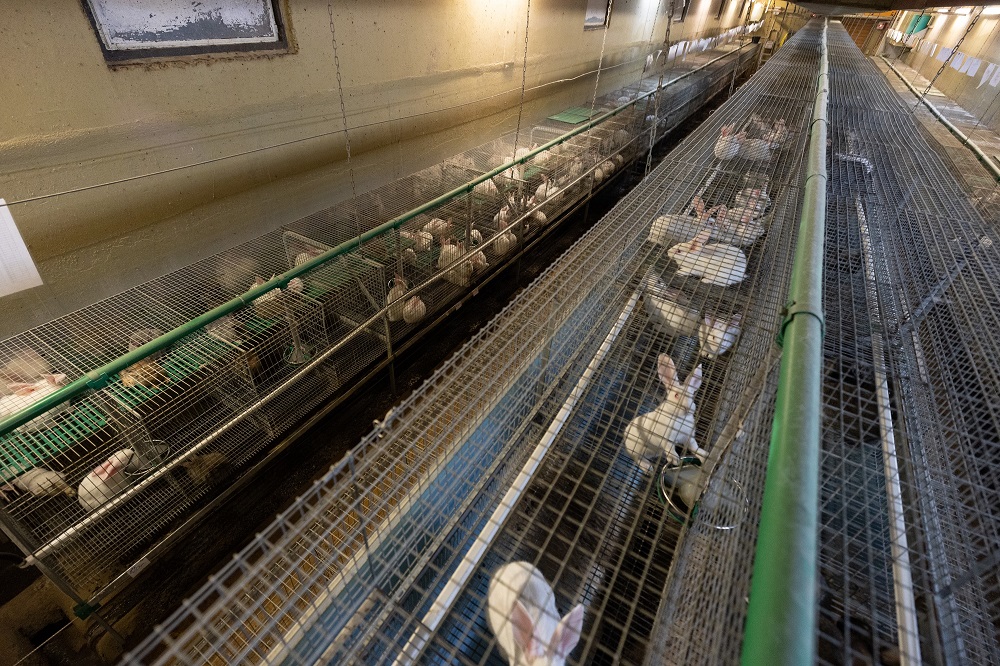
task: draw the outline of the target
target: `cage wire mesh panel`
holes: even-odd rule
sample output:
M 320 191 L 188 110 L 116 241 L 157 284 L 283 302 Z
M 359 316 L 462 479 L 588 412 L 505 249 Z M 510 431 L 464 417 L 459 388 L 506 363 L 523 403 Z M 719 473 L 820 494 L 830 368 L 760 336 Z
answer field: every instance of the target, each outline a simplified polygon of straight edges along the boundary
M 1000 528 L 998 420 L 998 313 L 996 227 L 983 220 L 940 156 L 927 142 L 909 108 L 838 24 L 830 26 L 830 177 L 828 196 L 825 299 L 827 314 L 823 400 L 820 560 L 821 590 L 818 660 L 822 663 L 857 662 L 1000 663 Z
M 618 205 L 354 450 L 128 657 L 149 663 L 503 663 L 505 626 L 487 611 L 506 581 L 496 577 L 501 565 L 514 562 L 536 582 L 546 609 L 564 616 L 580 603 L 585 611 L 573 660 L 590 663 L 644 663 L 666 590 L 717 572 L 709 558 L 689 562 L 671 586 L 672 558 L 692 514 L 738 571 L 729 596 L 684 599 L 671 627 L 714 611 L 712 631 L 723 632 L 736 650 L 747 569 L 756 529 L 775 381 L 777 334 L 791 266 L 801 188 L 800 168 L 818 65 L 818 28 L 801 32 Z M 675 248 L 714 236 L 723 259 L 695 267 Z M 796 89 L 785 84 L 783 67 L 799 78 Z M 727 148 L 732 142 L 751 142 L 749 153 Z
M 0 439 L 1 523 L 30 556 L 88 600 L 124 584 L 143 568 L 152 547 L 215 497 L 305 413 L 391 358 L 392 350 L 535 239 L 551 231 L 553 221 L 580 204 L 648 149 L 650 136 L 660 137 L 753 63 L 755 49 L 731 43 L 740 35 L 732 30 L 681 62 L 674 60 L 662 79 L 689 75 L 592 128 L 377 237 L 255 300 L 248 307 L 193 332 L 166 349 L 108 378 L 107 382 Z M 250 288 L 448 192 L 521 155 L 530 145 L 565 135 L 575 124 L 546 119 L 431 167 L 311 215 L 270 233 L 0 343 L 4 417 L 16 412 L 60 386 L 245 293 Z M 663 61 L 626 88 L 586 102 L 599 115 L 658 87 Z

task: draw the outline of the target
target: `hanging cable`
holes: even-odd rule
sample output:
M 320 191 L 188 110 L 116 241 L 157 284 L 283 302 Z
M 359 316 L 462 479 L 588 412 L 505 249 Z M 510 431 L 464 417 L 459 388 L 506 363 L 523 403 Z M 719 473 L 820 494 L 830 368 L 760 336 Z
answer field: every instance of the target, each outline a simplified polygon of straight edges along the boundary
M 984 8 L 980 8 L 980 12 L 973 17 L 966 29 L 953 48 L 949 56 L 945 59 L 935 75 L 930 81 L 918 100 L 914 105 L 914 110 L 919 106 L 924 98 L 931 89 L 938 78 L 954 58 L 960 46 L 976 24 L 983 12 Z
M 525 20 L 525 29 L 524 48 L 522 68 L 522 81 L 516 128 L 514 140 L 514 155 L 513 159 L 517 160 L 517 147 L 520 136 L 520 130 L 523 113 L 523 106 L 525 97 L 526 81 L 526 75 L 529 39 L 530 11 L 530 0 L 527 0 Z
M 347 163 L 350 179 L 356 231 L 356 235 L 360 238 L 363 232 L 360 223 L 360 215 L 357 206 L 357 191 L 354 171 L 351 162 L 351 146 L 342 81 L 334 23 L 332 1 L 328 2 L 329 25 L 331 36 L 338 92 L 343 122 Z

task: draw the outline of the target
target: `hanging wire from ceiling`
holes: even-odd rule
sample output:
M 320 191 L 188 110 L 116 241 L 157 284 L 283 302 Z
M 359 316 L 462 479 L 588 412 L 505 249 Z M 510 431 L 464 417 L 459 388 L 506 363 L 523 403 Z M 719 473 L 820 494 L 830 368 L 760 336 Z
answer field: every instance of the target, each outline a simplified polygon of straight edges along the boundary
M 329 25 L 331 37 L 336 75 L 337 86 L 343 123 L 347 164 L 350 178 L 355 222 L 358 238 L 362 235 L 359 212 L 356 204 L 357 200 L 357 190 L 354 170 L 351 160 L 351 150 L 350 135 L 346 110 L 336 37 L 335 32 L 333 5 L 332 0 L 328 4 Z
M 530 0 L 527 0 L 525 18 L 525 26 L 524 49 L 522 65 L 522 80 L 520 90 L 520 99 L 518 109 L 517 121 L 514 139 L 514 159 L 517 159 L 517 150 L 520 137 L 520 131 L 522 119 L 526 85 L 526 77 L 529 37 L 530 15 Z

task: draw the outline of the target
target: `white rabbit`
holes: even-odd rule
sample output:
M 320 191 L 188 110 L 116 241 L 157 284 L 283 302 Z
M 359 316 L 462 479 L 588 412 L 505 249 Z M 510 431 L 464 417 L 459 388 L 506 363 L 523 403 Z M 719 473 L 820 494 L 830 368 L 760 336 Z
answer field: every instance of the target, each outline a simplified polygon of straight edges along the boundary
M 651 322 L 669 335 L 683 335 L 694 336 L 698 331 L 700 323 L 697 311 L 693 311 L 687 307 L 688 303 L 682 292 L 668 288 L 658 276 L 650 268 L 644 278 L 644 286 L 645 292 L 644 305 Z
M 764 139 L 748 139 L 741 144 L 739 151 L 740 158 L 752 161 L 768 161 L 771 157 L 771 143 Z
M 542 183 L 535 189 L 534 198 L 537 203 L 542 203 L 550 199 L 554 199 L 556 194 L 559 192 L 559 188 L 546 175 L 542 174 Z
M 388 310 L 387 315 L 390 322 L 399 321 L 403 316 L 403 310 L 405 303 L 402 299 L 405 294 L 408 290 L 407 282 L 402 275 L 397 274 L 394 279 L 392 288 L 388 291 L 386 301 L 387 299 Z
M 755 218 L 758 217 L 764 213 L 771 204 L 771 199 L 764 188 L 751 188 L 747 187 L 740 191 L 736 196 L 734 202 L 735 207 L 740 208 L 753 208 L 756 212 Z
M 16 350 L 0 369 L 0 395 L 10 392 L 6 388 L 6 384 L 10 382 L 17 383 L 32 383 L 40 378 L 53 372 L 51 365 L 39 354 L 33 349 L 27 347 Z
M 513 214 L 510 205 L 503 205 L 493 219 L 495 230 L 501 231 L 507 228 L 513 219 Z
M 666 399 L 655 410 L 635 417 L 625 430 L 625 449 L 645 473 L 653 470 L 653 464 L 649 461 L 663 455 L 671 465 L 679 463 L 678 446 L 690 451 L 702 461 L 706 460 L 707 452 L 700 448 L 695 439 L 695 409 L 694 395 L 702 384 L 702 368 L 699 364 L 683 384 L 678 381 L 673 360 L 666 354 L 659 354 L 657 367 L 659 378 L 667 390 Z
M 427 231 L 422 230 L 416 231 L 400 230 L 401 237 L 410 241 L 414 244 L 412 249 L 418 252 L 424 252 L 431 249 L 433 242 L 433 235 Z
M 293 267 L 297 267 L 324 253 L 324 250 L 317 248 L 313 249 L 308 249 L 297 254 L 294 259 Z
M 721 160 L 729 160 L 735 158 L 740 152 L 741 147 L 746 136 L 744 132 L 734 133 L 735 126 L 731 125 L 725 125 L 720 130 L 720 136 L 714 146 L 714 153 L 717 158 Z
M 603 170 L 601 166 L 598 166 L 594 171 L 594 176 L 595 184 L 600 184 L 605 179 L 605 175 Z
M 560 617 L 556 606 L 554 593 L 539 570 L 527 562 L 517 561 L 503 565 L 493 574 L 488 591 L 488 620 L 502 654 L 511 666 L 562 666 L 579 641 L 582 631 L 585 608 L 579 603 L 565 617 Z
M 740 326 L 743 314 L 736 313 L 728 321 L 711 316 L 706 316 L 699 327 L 699 337 L 701 345 L 701 354 L 711 360 L 723 355 L 733 347 L 741 331 Z
M 765 231 L 764 226 L 756 220 L 756 210 L 752 208 L 723 208 L 717 217 L 711 233 L 711 239 L 724 243 L 746 246 L 753 244 Z
M 444 274 L 445 279 L 461 287 L 468 287 L 475 267 L 470 260 L 458 261 L 465 253 L 464 246 L 460 243 L 455 244 L 451 239 L 444 239 L 438 262 L 437 269 L 444 269 L 456 264 Z
M 140 465 L 138 457 L 132 449 L 122 449 L 113 454 L 103 463 L 94 468 L 82 481 L 77 489 L 78 499 L 84 510 L 89 512 L 96 509 L 122 492 L 128 487 L 130 480 L 127 473 L 132 473 L 138 470 Z
M 789 137 L 789 132 L 786 126 L 786 122 L 783 117 L 774 123 L 773 129 L 765 133 L 764 139 L 766 140 L 776 149 L 780 148 Z
M 517 238 L 511 231 L 503 231 L 498 236 L 493 245 L 494 249 L 498 256 L 503 256 L 509 253 L 517 245 Z
M 412 324 L 421 320 L 426 314 L 426 306 L 419 296 L 415 296 L 406 301 L 402 311 L 402 316 L 405 323 Z
M 277 287 L 256 298 L 253 302 L 254 313 L 259 317 L 263 319 L 274 319 L 284 315 L 284 310 L 282 300 L 283 291 Z M 287 291 L 301 293 L 303 286 L 301 279 L 295 278 L 288 283 Z M 266 280 L 256 276 L 251 288 L 258 287 L 266 283 Z
M 677 275 L 682 276 L 690 275 L 702 278 L 701 282 L 721 286 L 726 286 L 740 282 L 744 279 L 747 261 L 742 251 L 732 245 L 722 244 L 706 244 L 711 234 L 711 230 L 704 230 L 693 239 L 687 242 L 675 245 L 667 250 L 667 255 L 678 264 Z
M 545 226 L 548 221 L 546 214 L 540 210 L 532 212 L 531 218 L 540 226 Z
M 613 141 L 617 149 L 618 148 L 623 148 L 631 141 L 631 137 L 628 131 L 621 129 L 617 129 L 613 135 Z
M 31 383 L 21 382 L 14 382 L 7 385 L 12 394 L 0 396 L 0 420 L 13 416 L 36 402 L 60 389 L 66 382 L 67 378 L 65 374 L 48 374 Z M 22 432 L 36 432 L 56 425 L 55 417 L 72 409 L 69 402 L 63 402 L 31 420 L 18 429 Z
M 499 194 L 499 191 L 492 178 L 479 183 L 473 187 L 473 192 L 479 194 L 486 196 L 495 196 Z
M 483 241 L 483 237 L 480 231 L 476 229 L 472 229 L 470 233 L 469 238 L 470 242 L 474 245 L 480 245 Z
M 475 272 L 481 272 L 486 270 L 489 266 L 485 254 L 481 251 L 477 250 L 470 255 L 469 261 L 472 265 Z
M 431 221 L 424 225 L 423 231 L 437 237 L 442 244 L 444 237 L 452 233 L 452 224 L 450 219 L 446 221 L 439 218 L 433 218 Z
M 665 214 L 659 216 L 653 221 L 648 238 L 650 242 L 668 247 L 678 242 L 690 240 L 706 229 L 706 221 L 698 217 L 673 214 Z
M 413 248 L 407 248 L 402 252 L 403 261 L 410 265 L 417 265 L 417 257 L 415 252 Z
M 33 468 L 16 477 L 11 483 L 15 487 L 34 496 L 40 497 L 55 496 L 61 494 L 72 496 L 76 493 L 66 482 L 65 477 L 62 473 L 43 468 Z M 0 489 L 0 496 L 4 496 L 2 487 Z

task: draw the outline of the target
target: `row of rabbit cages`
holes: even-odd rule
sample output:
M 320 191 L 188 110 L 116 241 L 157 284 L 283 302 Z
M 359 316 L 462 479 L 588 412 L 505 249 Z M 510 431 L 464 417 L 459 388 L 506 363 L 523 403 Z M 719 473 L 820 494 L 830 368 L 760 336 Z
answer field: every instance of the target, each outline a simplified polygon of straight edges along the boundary
M 123 502 L 115 499 L 132 487 L 172 482 L 181 495 L 175 506 L 196 495 L 230 469 L 230 455 L 216 448 L 205 447 L 193 456 L 190 447 L 255 400 L 247 354 L 228 344 L 199 331 L 109 377 L 108 386 L 64 402 L 0 438 L 0 493 L 4 513 L 20 525 L 29 547 L 40 547 L 62 534 L 78 531 L 73 527 L 93 514 L 106 514 Z M 121 314 L 112 320 L 110 308 L 123 304 L 115 299 L 103 302 L 104 314 L 95 305 L 5 341 L 0 353 L 0 387 L 4 418 L 15 414 L 96 367 L 160 335 L 163 329 L 177 322 L 136 304 L 113 311 Z M 184 455 L 173 475 L 159 475 L 155 472 Z M 266 432 L 266 424 L 250 422 L 251 426 Z

